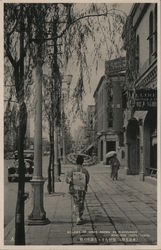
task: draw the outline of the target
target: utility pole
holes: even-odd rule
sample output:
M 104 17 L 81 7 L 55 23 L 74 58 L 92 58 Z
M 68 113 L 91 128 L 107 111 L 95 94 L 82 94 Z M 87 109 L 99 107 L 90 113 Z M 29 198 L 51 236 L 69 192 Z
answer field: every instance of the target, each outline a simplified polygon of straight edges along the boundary
M 63 164 L 66 164 L 66 132 L 65 128 L 66 130 L 65 123 L 65 105 L 67 101 L 68 103 L 69 99 L 70 86 L 72 79 L 72 75 L 65 75 L 63 76 L 64 80 L 63 81 L 64 87 L 62 87 L 61 100 L 61 122 L 62 138 L 63 154 Z

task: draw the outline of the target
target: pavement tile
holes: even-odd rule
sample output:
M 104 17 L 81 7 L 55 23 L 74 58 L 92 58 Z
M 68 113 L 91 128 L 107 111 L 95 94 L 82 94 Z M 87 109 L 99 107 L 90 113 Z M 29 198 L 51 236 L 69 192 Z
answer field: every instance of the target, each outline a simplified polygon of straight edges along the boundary
M 71 228 L 71 223 L 66 223 L 68 224 L 61 223 L 63 224 L 57 224 L 51 225 L 50 230 L 50 232 L 55 231 L 53 232 L 57 232 L 61 231 L 65 232 Z

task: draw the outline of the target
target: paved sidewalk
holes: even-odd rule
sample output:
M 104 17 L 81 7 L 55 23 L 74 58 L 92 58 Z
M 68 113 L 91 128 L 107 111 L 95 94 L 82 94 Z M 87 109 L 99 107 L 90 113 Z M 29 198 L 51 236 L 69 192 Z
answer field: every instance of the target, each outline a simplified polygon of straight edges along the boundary
M 121 168 L 118 181 L 112 181 L 110 177 L 110 169 L 106 166 L 97 165 L 95 166 L 87 167 L 90 173 L 90 183 L 85 203 L 84 222 L 80 225 L 76 225 L 75 220 L 75 215 L 72 208 L 72 200 L 70 195 L 68 192 L 68 186 L 65 182 L 65 174 L 70 168 L 70 166 L 63 166 L 61 178 L 62 181 L 55 184 L 56 192 L 52 195 L 48 195 L 46 185 L 44 187 L 44 206 L 47 216 L 50 221 L 50 224 L 41 226 L 25 226 L 26 234 L 26 245 L 94 245 L 98 244 L 103 245 L 153 245 L 157 244 L 157 192 L 155 184 L 140 181 L 138 176 L 127 176 Z M 5 233 L 4 245 L 14 245 L 14 220 L 10 224 L 5 227 Z M 25 210 L 26 220 L 32 209 L 32 203 L 30 198 L 26 203 Z

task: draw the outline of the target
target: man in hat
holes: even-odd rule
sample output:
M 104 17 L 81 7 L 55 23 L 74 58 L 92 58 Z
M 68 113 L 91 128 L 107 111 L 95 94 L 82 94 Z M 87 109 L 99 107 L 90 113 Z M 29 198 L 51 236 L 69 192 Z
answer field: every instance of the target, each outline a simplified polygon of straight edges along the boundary
M 76 166 L 74 166 L 72 170 L 69 172 L 67 174 L 66 182 L 69 183 L 69 191 L 73 198 L 73 205 L 75 212 L 77 216 L 77 224 L 79 225 L 83 219 L 82 217 L 84 210 L 84 206 L 85 196 L 86 194 L 89 181 L 89 175 L 88 171 L 83 167 L 84 158 L 82 157 L 84 156 L 78 155 L 76 161 Z

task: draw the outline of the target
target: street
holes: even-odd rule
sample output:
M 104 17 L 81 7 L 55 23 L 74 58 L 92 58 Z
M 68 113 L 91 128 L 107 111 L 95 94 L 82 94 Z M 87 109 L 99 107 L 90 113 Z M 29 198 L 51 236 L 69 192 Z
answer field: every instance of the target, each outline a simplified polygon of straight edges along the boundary
M 8 173 L 7 168 L 11 163 L 12 165 L 13 160 L 4 160 L 4 226 L 6 226 L 12 219 L 15 215 L 16 204 L 17 198 L 18 182 L 8 182 Z M 48 157 L 46 156 L 44 157 L 43 158 L 43 176 L 46 177 L 47 177 L 47 171 L 48 161 Z M 27 192 L 29 193 L 29 197 L 31 197 L 32 187 L 31 189 L 31 184 L 28 182 L 26 182 L 25 185 L 25 192 Z M 13 205 L 10 205 L 11 204 Z
M 50 224 L 42 226 L 28 226 L 26 223 L 26 245 L 72 245 L 90 244 L 101 245 L 135 245 L 139 244 L 144 245 L 155 245 L 157 242 L 157 192 L 155 184 L 140 181 L 138 176 L 129 176 L 124 174 L 124 170 L 120 168 L 118 181 L 113 181 L 110 177 L 110 167 L 99 164 L 87 168 L 90 174 L 90 181 L 85 203 L 84 220 L 81 225 L 76 225 L 75 221 L 76 221 L 75 215 L 73 212 L 71 195 L 68 192 L 68 186 L 65 182 L 65 173 L 71 169 L 71 165 L 64 165 L 62 168 L 61 182 L 55 183 L 56 191 L 53 195 L 48 195 L 46 187 L 47 183 L 45 183 L 44 190 L 44 206 L 47 217 L 50 221 Z M 5 239 L 5 245 L 13 245 L 13 237 L 14 228 L 8 230 Z M 26 220 L 32 209 L 32 203 L 30 199 L 25 208 Z

